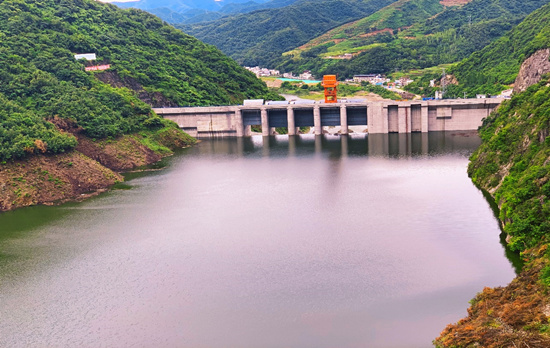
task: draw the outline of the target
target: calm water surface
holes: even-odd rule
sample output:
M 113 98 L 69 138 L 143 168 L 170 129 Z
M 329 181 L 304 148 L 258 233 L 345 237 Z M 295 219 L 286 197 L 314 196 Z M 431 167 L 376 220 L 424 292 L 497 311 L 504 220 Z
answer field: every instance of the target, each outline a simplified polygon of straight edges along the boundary
M 34 207 L 0 214 L 0 347 L 181 347 L 185 348 L 382 347 L 428 347 L 444 326 L 465 316 L 469 300 L 485 286 L 505 285 L 514 277 L 514 270 L 499 240 L 500 229 L 489 204 L 466 175 L 468 156 L 480 143 L 478 136 L 446 133 L 379 136 L 282 137 L 206 141 L 169 159 L 165 170 L 129 175 L 128 190 L 115 190 L 84 202 L 54 207 Z

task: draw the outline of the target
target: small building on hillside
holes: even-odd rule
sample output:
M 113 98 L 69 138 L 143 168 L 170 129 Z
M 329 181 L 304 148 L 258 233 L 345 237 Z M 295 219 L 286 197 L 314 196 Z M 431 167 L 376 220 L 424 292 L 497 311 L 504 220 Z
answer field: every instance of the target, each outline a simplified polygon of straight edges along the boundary
M 363 75 L 354 75 L 353 77 L 353 81 L 358 83 L 363 82 L 367 82 L 372 83 L 371 81 L 377 77 L 381 75 L 372 74 L 367 74 Z
M 307 70 L 305 71 L 301 74 L 300 74 L 299 78 L 303 80 L 312 80 L 313 78 L 313 74 L 312 76 L 311 71 Z
M 87 53 L 83 54 L 75 54 L 74 57 L 77 60 L 84 59 L 89 61 L 93 61 L 97 59 L 97 58 L 95 53 Z
M 414 82 L 413 80 L 407 77 L 403 77 L 401 78 L 396 80 L 395 82 L 396 86 L 401 87 L 407 86 L 408 85 L 413 82 Z
M 500 95 L 499 96 L 500 98 L 504 98 L 507 99 L 511 98 L 511 97 L 513 93 L 513 89 L 507 89 L 509 90 L 502 91 Z
M 354 75 L 353 80 L 355 83 L 367 82 L 374 85 L 382 85 L 385 83 L 387 83 L 391 81 L 384 76 L 385 75 L 377 74 L 366 74 L 364 75 Z
M 272 69 L 262 68 L 258 66 L 254 67 L 246 67 L 245 65 L 245 68 L 253 73 L 258 77 L 281 76 L 280 75 L 280 71 Z

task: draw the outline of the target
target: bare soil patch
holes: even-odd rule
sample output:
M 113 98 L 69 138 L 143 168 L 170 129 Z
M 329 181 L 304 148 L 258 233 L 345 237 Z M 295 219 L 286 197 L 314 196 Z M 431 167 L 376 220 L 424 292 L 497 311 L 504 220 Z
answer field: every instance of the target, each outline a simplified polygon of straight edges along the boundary
M 96 194 L 119 181 L 124 181 L 121 175 L 103 166 L 94 160 L 77 151 L 65 154 L 50 156 L 34 156 L 28 159 L 8 163 L 0 166 L 0 212 L 30 205 L 59 203 L 65 201 L 88 197 L 92 192 Z

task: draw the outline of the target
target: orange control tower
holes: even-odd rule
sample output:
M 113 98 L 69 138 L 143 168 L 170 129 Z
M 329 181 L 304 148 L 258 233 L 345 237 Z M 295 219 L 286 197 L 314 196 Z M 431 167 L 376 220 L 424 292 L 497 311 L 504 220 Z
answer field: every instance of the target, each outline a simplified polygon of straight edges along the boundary
M 336 78 L 336 75 L 324 75 L 323 77 L 322 86 L 324 87 L 325 103 L 336 103 L 337 101 L 337 87 L 339 83 Z

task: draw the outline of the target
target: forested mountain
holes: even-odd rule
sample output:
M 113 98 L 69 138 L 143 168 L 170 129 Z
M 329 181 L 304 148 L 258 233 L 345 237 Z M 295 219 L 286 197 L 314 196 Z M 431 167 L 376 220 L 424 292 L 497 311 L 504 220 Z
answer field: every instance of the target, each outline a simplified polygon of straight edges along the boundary
M 299 46 L 338 25 L 372 14 L 381 8 L 394 2 L 396 0 L 300 0 L 292 5 L 276 9 L 262 10 L 236 16 L 227 17 L 211 22 L 192 25 L 181 25 L 177 27 L 205 42 L 215 45 L 243 65 L 258 65 L 269 66 L 279 59 L 282 53 Z
M 438 0 L 399 0 L 367 17 L 346 24 L 333 29 L 291 52 L 292 55 L 299 55 L 307 51 L 306 55 L 311 57 L 316 56 L 322 57 L 344 53 L 356 53 L 361 52 L 368 48 L 369 36 L 379 40 L 379 35 L 386 33 L 392 34 L 408 28 L 413 25 L 418 23 L 423 22 L 441 12 L 446 8 Z
M 90 137 L 99 138 L 160 127 L 164 124 L 138 96 L 155 105 L 194 105 L 239 103 L 245 98 L 263 97 L 268 92 L 266 86 L 252 74 L 243 69 L 212 46 L 206 45 L 140 10 L 121 10 L 115 6 L 90 0 L 3 0 L 0 5 L 0 162 L 34 153 L 56 153 L 65 151 L 75 146 L 75 138 L 59 131 L 47 120 L 70 119 Z M 94 63 L 74 60 L 75 53 L 97 53 L 97 63 L 111 64 L 111 69 L 106 72 L 85 72 L 85 65 Z M 129 88 L 115 88 L 111 86 L 125 86 Z
M 477 91 L 488 93 L 498 93 L 507 85 L 514 83 L 522 63 L 534 53 L 542 49 L 550 48 L 550 3 L 530 15 L 516 27 L 501 38 L 463 61 L 450 71 L 458 80 L 461 89 Z
M 292 52 L 284 57 L 277 65 L 282 71 L 298 71 L 309 69 L 318 75 L 330 72 L 346 77 L 361 73 L 383 73 L 435 66 L 446 63 L 453 63 L 461 60 L 499 38 L 525 18 L 528 14 L 546 4 L 549 0 L 512 0 L 504 2 L 499 0 L 474 0 L 462 6 L 448 7 L 433 16 L 428 15 L 439 10 L 436 1 L 404 0 L 388 7 L 371 16 L 351 24 L 333 30 L 334 36 L 313 40 L 301 50 Z M 323 57 L 325 55 L 362 52 L 350 60 L 330 60 Z M 423 7 L 432 11 L 422 12 Z

